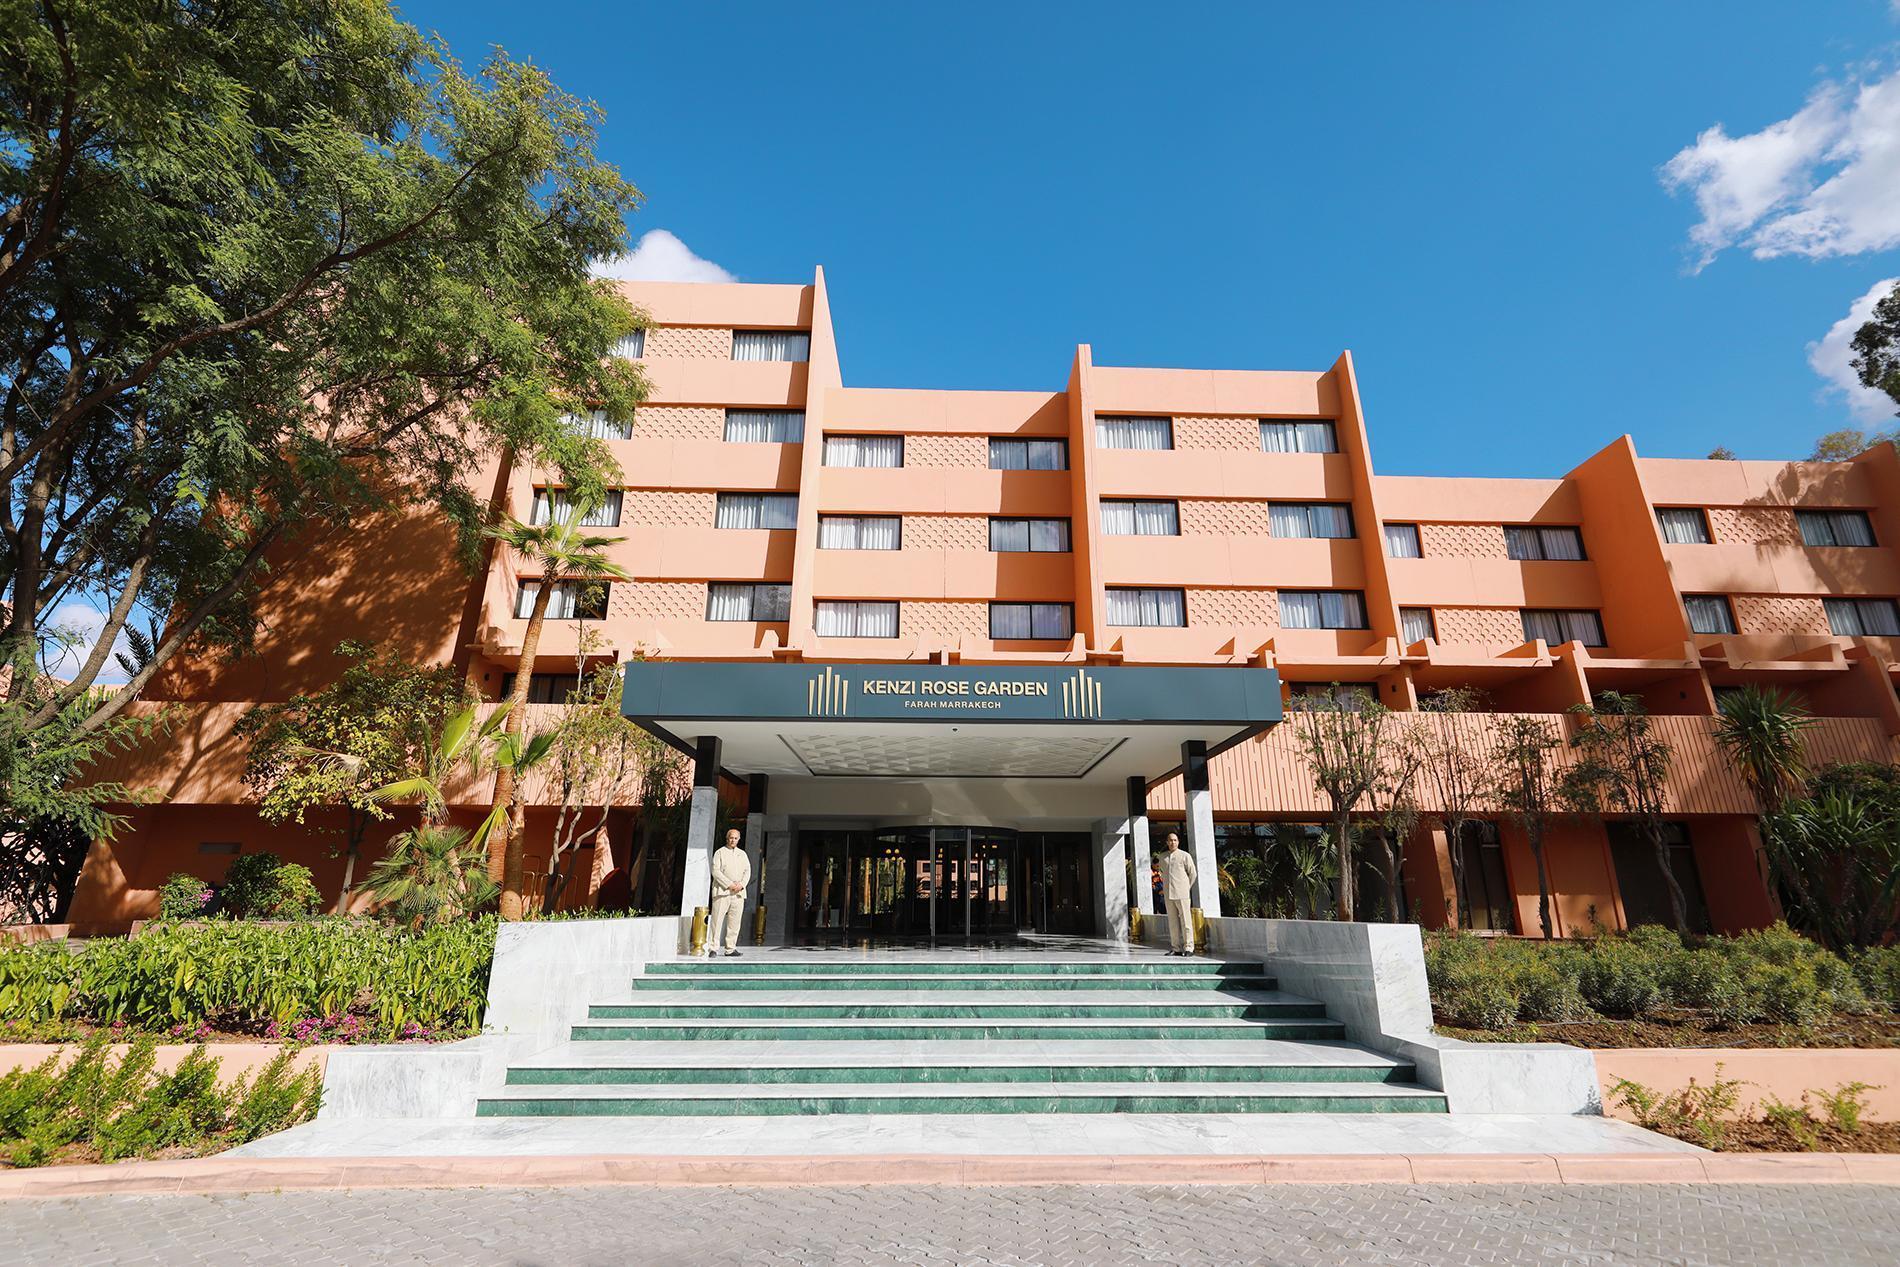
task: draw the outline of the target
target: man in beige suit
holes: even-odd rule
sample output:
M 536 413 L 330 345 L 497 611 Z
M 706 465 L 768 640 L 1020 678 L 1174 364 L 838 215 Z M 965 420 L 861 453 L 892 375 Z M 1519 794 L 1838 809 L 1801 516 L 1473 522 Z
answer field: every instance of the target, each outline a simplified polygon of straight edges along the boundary
M 1169 925 L 1171 955 L 1189 956 L 1193 954 L 1194 937 L 1190 909 L 1197 872 L 1192 855 L 1180 848 L 1180 835 L 1170 830 L 1166 837 L 1166 850 L 1160 862 L 1163 879 L 1163 894 Z
M 712 895 L 710 909 L 711 916 L 707 944 L 709 955 L 738 956 L 736 947 L 744 904 L 744 896 L 751 879 L 750 861 L 740 843 L 742 834 L 736 829 L 727 829 L 723 847 L 714 852 L 711 870 Z

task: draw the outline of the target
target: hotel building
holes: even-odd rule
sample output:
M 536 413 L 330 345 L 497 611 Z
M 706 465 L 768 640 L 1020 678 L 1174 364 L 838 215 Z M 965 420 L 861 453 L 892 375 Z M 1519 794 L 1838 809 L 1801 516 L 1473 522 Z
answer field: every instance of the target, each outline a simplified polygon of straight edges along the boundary
M 1605 689 L 1640 695 L 1675 754 L 1667 797 L 1676 864 L 1697 921 L 1726 932 L 1773 920 L 1749 792 L 1713 745 L 1712 722 L 1722 692 L 1754 683 L 1794 695 L 1819 718 L 1808 738 L 1813 761 L 1893 760 L 1900 726 L 1900 455 L 1885 445 L 1841 464 L 1645 459 L 1626 435 L 1558 478 L 1484 479 L 1377 475 L 1351 354 L 1318 371 L 1180 370 L 1097 365 L 1082 345 L 1050 391 L 885 390 L 845 386 L 821 271 L 809 285 L 626 284 L 652 325 L 619 350 L 643 361 L 655 390 L 628 426 L 584 419 L 616 454 L 624 484 L 593 517 L 632 580 L 612 583 L 597 610 L 557 591 L 530 688 L 537 723 L 557 712 L 582 626 L 629 669 L 625 711 L 695 758 L 690 841 L 633 896 L 650 909 L 702 905 L 718 793 L 745 819 L 773 935 L 1121 932 L 1129 903 L 1148 906 L 1138 860 L 1173 827 L 1211 875 L 1218 860 L 1319 831 L 1327 812 L 1281 709 L 1297 695 L 1351 684 L 1404 715 L 1447 688 L 1478 688 L 1486 711 L 1456 719 L 1480 742 L 1502 714 L 1562 715 Z M 152 913 L 164 877 L 183 870 L 217 881 L 233 854 L 268 849 L 309 865 L 332 898 L 343 873 L 319 815 L 307 829 L 265 824 L 246 801 L 235 722 L 250 705 L 320 688 L 338 671 L 330 649 L 346 636 L 384 642 L 419 662 L 454 662 L 489 700 L 512 679 L 538 577 L 502 552 L 471 580 L 443 523 L 417 516 L 302 539 L 268 576 L 255 655 L 174 662 L 150 687 L 144 707 L 177 706 L 167 736 L 110 771 L 163 794 L 89 855 L 71 918 L 104 929 Z M 1535 933 L 1539 884 L 1523 832 L 1503 814 L 1455 842 L 1434 827 L 1426 788 L 1424 825 L 1405 843 L 1396 897 L 1409 919 Z M 1647 849 L 1613 816 L 1563 816 L 1548 834 L 1549 873 L 1559 934 L 1666 918 L 1661 876 Z M 545 472 L 515 464 L 474 473 L 479 494 L 524 520 L 560 504 Z M 628 866 L 640 825 L 618 810 L 593 876 Z M 530 810 L 530 874 L 545 855 L 552 810 Z M 469 818 L 486 806 L 487 782 L 470 780 L 453 799 Z M 1361 917 L 1372 917 L 1388 886 L 1368 873 Z

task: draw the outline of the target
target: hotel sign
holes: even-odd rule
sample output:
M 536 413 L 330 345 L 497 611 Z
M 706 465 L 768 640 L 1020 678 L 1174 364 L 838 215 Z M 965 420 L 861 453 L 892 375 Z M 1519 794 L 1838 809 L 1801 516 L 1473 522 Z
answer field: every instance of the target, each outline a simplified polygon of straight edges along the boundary
M 1273 723 L 1280 719 L 1280 681 L 1272 669 L 1231 667 L 1119 666 L 1010 666 L 742 664 L 646 661 L 628 664 L 622 712 L 635 719 L 768 719 L 1127 723 Z

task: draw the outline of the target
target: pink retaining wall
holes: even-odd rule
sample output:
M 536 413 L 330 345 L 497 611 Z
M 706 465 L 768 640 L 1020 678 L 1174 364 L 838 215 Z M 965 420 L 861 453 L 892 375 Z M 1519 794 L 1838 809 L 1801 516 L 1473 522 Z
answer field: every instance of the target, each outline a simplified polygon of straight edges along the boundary
M 1609 1049 L 1594 1052 L 1607 1115 L 1629 1120 L 1634 1116 L 1611 1102 L 1611 1088 L 1621 1078 L 1661 1091 L 1676 1091 L 1693 1080 L 1705 1086 L 1715 1077 L 1719 1062 L 1722 1077 L 1742 1080 L 1739 1108 L 1745 1113 L 1771 1095 L 1794 1105 L 1807 1090 L 1831 1092 L 1845 1082 L 1860 1081 L 1879 1088 L 1867 1093 L 1869 1120 L 1900 1121 L 1900 1048 L 1878 1049 Z M 1818 1116 L 1822 1111 L 1818 1103 L 1812 1106 Z
M 219 1059 L 219 1081 L 228 1084 L 241 1076 L 253 1075 L 277 1055 L 284 1045 L 271 1043 L 208 1043 L 207 1053 Z M 77 1044 L 46 1044 L 15 1043 L 0 1045 L 0 1075 L 18 1068 L 38 1065 L 55 1052 L 70 1054 L 77 1051 Z M 162 1044 L 156 1050 L 155 1067 L 160 1073 L 172 1071 L 194 1047 L 189 1044 Z M 312 1065 L 322 1070 L 330 1047 L 312 1046 L 299 1051 L 293 1060 L 293 1068 L 299 1071 Z M 117 1044 L 111 1049 L 114 1059 L 124 1054 L 127 1045 Z

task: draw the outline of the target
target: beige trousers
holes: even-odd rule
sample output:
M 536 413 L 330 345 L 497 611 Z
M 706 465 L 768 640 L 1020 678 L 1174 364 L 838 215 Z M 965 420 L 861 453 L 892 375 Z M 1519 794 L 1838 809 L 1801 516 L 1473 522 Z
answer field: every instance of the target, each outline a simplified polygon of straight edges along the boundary
M 1177 899 L 1169 898 L 1164 900 L 1169 923 L 1170 944 L 1172 949 L 1193 951 L 1194 947 L 1192 918 L 1190 912 L 1190 899 Z
M 711 900 L 710 921 L 707 945 L 709 950 L 715 949 L 734 950 L 738 941 L 744 905 L 744 895 L 727 893 L 713 896 Z

